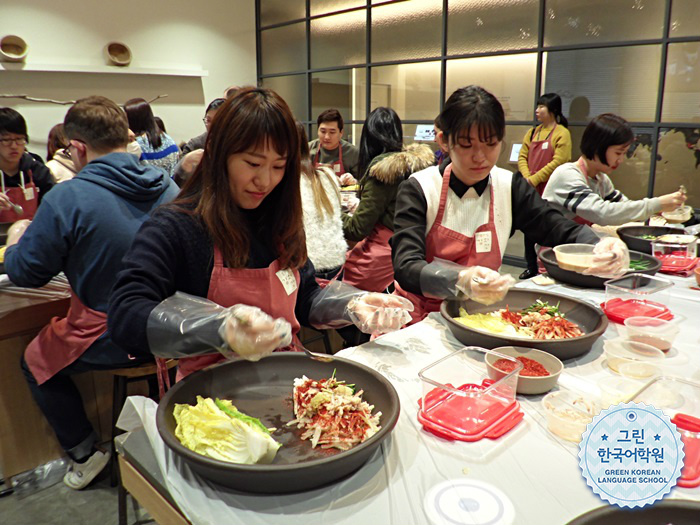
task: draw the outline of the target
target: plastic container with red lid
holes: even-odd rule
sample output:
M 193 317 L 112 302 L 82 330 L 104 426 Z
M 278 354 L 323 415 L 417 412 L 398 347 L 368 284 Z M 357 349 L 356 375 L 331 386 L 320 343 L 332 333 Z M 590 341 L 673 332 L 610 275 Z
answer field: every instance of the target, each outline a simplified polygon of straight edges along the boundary
M 606 300 L 601 307 L 610 320 L 617 323 L 623 323 L 627 318 L 635 316 L 655 317 L 668 320 L 673 319 L 673 315 L 667 305 L 669 301 L 669 288 L 673 286 L 673 282 L 664 278 L 638 273 L 632 273 L 619 278 L 610 280 L 605 282 L 605 294 Z
M 497 357 L 514 362 L 514 370 L 495 382 L 488 378 L 485 362 L 485 355 L 490 351 L 477 347 L 465 347 L 450 354 L 422 369 L 419 373 L 423 389 L 422 397 L 419 403 L 418 419 L 426 430 L 445 438 L 466 441 L 477 441 L 484 438 L 496 439 L 515 427 L 523 417 L 519 404 L 515 399 L 518 374 L 524 365 L 513 357 L 502 354 Z
M 663 411 L 677 427 L 684 445 L 685 456 L 683 469 L 677 483 L 679 487 L 691 488 L 700 486 L 700 384 L 682 378 L 666 376 L 661 376 L 652 380 L 634 395 L 633 401 L 645 403 Z

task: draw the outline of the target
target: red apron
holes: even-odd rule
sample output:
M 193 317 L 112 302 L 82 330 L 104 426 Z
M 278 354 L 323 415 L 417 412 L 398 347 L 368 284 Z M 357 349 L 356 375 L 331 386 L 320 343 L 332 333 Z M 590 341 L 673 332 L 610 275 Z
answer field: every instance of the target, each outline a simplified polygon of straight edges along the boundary
M 583 157 L 580 157 L 577 162 L 577 165 L 584 175 L 588 178 L 587 168 L 585 162 L 583 162 Z M 572 219 L 576 222 L 585 225 L 590 226 L 594 223 L 587 220 L 577 215 Z
M 266 268 L 255 269 L 241 268 L 225 268 L 222 255 L 218 248 L 214 248 L 214 266 L 211 277 L 207 299 L 225 307 L 241 304 L 258 307 L 273 318 L 283 317 L 291 324 L 293 337 L 296 339 L 300 326 L 295 316 L 295 309 L 300 277 L 298 270 L 292 271 L 297 285 L 295 290 L 288 294 L 276 272 L 281 270 L 279 260 L 275 260 Z M 196 371 L 207 367 L 225 359 L 223 355 L 217 352 L 215 353 L 180 359 L 178 363 L 177 381 Z
M 349 251 L 346 259 L 342 281 L 359 289 L 372 292 L 384 292 L 394 279 L 393 265 L 389 241 L 393 234 L 392 230 L 378 222 L 368 237 L 359 242 L 353 249 Z
M 442 225 L 447 199 L 450 178 L 452 169 L 450 164 L 444 172 L 438 211 L 434 222 L 426 238 L 426 260 L 429 264 L 433 259 L 438 258 L 457 263 L 466 267 L 478 265 L 497 271 L 503 263 L 494 222 L 494 203 L 493 182 L 490 187 L 490 201 L 488 222 L 478 227 L 474 236 L 470 237 L 450 229 Z M 438 310 L 443 299 L 428 298 L 404 291 L 397 282 L 395 293 L 410 300 L 414 306 L 414 311 L 410 313 L 412 324 L 423 319 L 430 313 Z M 488 232 L 490 236 L 490 251 L 477 252 L 476 233 Z
M 338 148 L 338 160 L 330 164 L 331 168 L 336 176 L 340 177 L 342 175 L 346 172 L 342 160 L 342 144 L 339 143 Z M 315 169 L 320 165 L 319 161 L 319 157 L 322 146 L 319 141 L 319 148 L 314 157 L 313 165 Z
M 25 184 L 24 177 L 24 173 L 20 172 L 20 187 L 5 187 L 4 175 L 0 174 L 2 177 L 2 190 L 12 203 L 19 205 L 23 208 L 23 213 L 20 217 L 13 209 L 0 209 L 0 223 L 12 223 L 22 219 L 33 219 L 38 207 L 38 190 L 33 181 L 31 170 L 27 170 L 29 182 Z
M 86 307 L 73 292 L 68 312 L 65 318 L 54 317 L 29 344 L 25 352 L 25 359 L 28 366 L 39 386 L 80 357 L 107 329 L 107 314 Z
M 554 156 L 554 148 L 551 142 L 551 137 L 557 124 L 555 124 L 553 128 L 544 140 L 531 141 L 528 153 L 528 168 L 531 174 L 533 174 L 540 170 L 550 162 L 551 162 Z M 546 186 L 546 181 L 535 187 L 540 196 L 542 195 Z

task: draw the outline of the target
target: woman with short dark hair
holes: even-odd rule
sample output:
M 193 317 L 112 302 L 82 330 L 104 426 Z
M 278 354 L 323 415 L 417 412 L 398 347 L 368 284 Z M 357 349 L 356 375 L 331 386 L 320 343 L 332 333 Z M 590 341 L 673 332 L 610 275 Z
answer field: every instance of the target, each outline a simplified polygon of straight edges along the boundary
M 359 195 L 360 201 L 353 214 L 343 216 L 343 232 L 348 241 L 358 243 L 348 255 L 345 265 L 343 281 L 361 289 L 379 292 L 384 291 L 390 286 L 394 279 L 389 242 L 394 230 L 394 212 L 399 185 L 412 174 L 434 164 L 435 158 L 431 149 L 426 145 L 414 145 L 404 148 L 401 120 L 393 109 L 379 106 L 370 113 L 364 124 L 361 137 L 359 156 L 359 173 L 363 174 L 360 183 Z
M 622 163 L 635 137 L 632 128 L 626 120 L 619 116 L 608 113 L 595 117 L 587 126 L 583 134 L 580 147 L 582 154 L 577 161 L 563 164 L 554 171 L 543 194 L 544 198 L 567 217 L 583 224 L 620 225 L 630 221 L 642 221 L 657 213 L 664 211 L 671 211 L 682 205 L 686 199 L 685 193 L 680 191 L 658 197 L 630 200 L 613 186 L 610 176 Z
M 514 230 L 518 229 L 541 244 L 549 246 L 574 242 L 598 242 L 598 237 L 591 229 L 568 220 L 542 200 L 533 187 L 519 174 L 496 167 L 505 133 L 505 115 L 500 102 L 490 93 L 478 86 L 467 86 L 456 91 L 449 97 L 439 118 L 441 131 L 437 134 L 439 143 L 448 153 L 451 163 L 443 168 L 434 166 L 413 175 L 401 187 L 397 198 L 394 233 L 391 242 L 398 294 L 411 300 L 414 305 L 413 322 L 438 309 L 442 299 L 459 295 L 486 304 L 500 301 L 513 283 L 512 277 L 498 274 L 506 246 Z M 620 257 L 606 262 L 601 255 L 588 271 L 597 275 L 614 275 L 628 267 L 627 247 L 618 239 L 600 242 L 596 247 L 596 253 L 614 253 Z
M 318 328 L 346 326 L 355 322 L 369 332 L 397 330 L 407 317 L 389 307 L 402 304 L 352 289 L 340 297 L 322 291 L 316 282 L 313 264 L 307 258 L 300 192 L 300 137 L 289 106 L 274 92 L 261 88 L 245 88 L 225 101 L 213 122 L 201 162 L 174 202 L 160 209 L 144 224 L 127 254 L 112 295 L 108 319 L 111 338 L 134 355 L 149 352 L 162 357 L 179 357 L 178 378 L 221 360 L 232 351 L 247 359 L 257 360 L 278 348 L 288 347 L 302 324 Z
M 129 124 L 129 128 L 136 136 L 136 140 L 142 151 L 140 161 L 163 169 L 172 177 L 175 166 L 179 158 L 179 148 L 172 138 L 160 129 L 156 121 L 149 103 L 141 98 L 135 98 L 127 101 L 124 106 Z

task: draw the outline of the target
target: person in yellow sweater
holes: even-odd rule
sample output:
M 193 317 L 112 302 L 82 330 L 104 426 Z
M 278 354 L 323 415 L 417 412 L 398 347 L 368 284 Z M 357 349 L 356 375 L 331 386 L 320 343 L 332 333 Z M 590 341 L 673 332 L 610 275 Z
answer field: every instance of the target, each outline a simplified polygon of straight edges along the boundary
M 537 120 L 541 123 L 527 132 L 524 137 L 518 160 L 519 171 L 541 196 L 544 191 L 547 181 L 555 169 L 562 164 L 571 161 L 572 142 L 567 119 L 563 116 L 561 98 L 556 93 L 547 93 L 539 96 L 535 113 Z M 535 242 L 525 235 L 524 243 L 527 268 L 520 274 L 519 279 L 527 279 L 537 275 L 537 256 L 535 250 Z

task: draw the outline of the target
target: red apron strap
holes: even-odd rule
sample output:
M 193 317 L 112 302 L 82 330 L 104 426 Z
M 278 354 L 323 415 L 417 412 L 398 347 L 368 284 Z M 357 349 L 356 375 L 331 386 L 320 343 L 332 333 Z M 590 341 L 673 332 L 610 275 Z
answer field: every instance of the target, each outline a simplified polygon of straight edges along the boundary
M 155 360 L 157 369 L 157 376 L 159 391 L 159 400 L 163 400 L 162 399 L 167 391 L 171 386 L 170 378 L 167 363 L 167 359 L 157 357 Z

